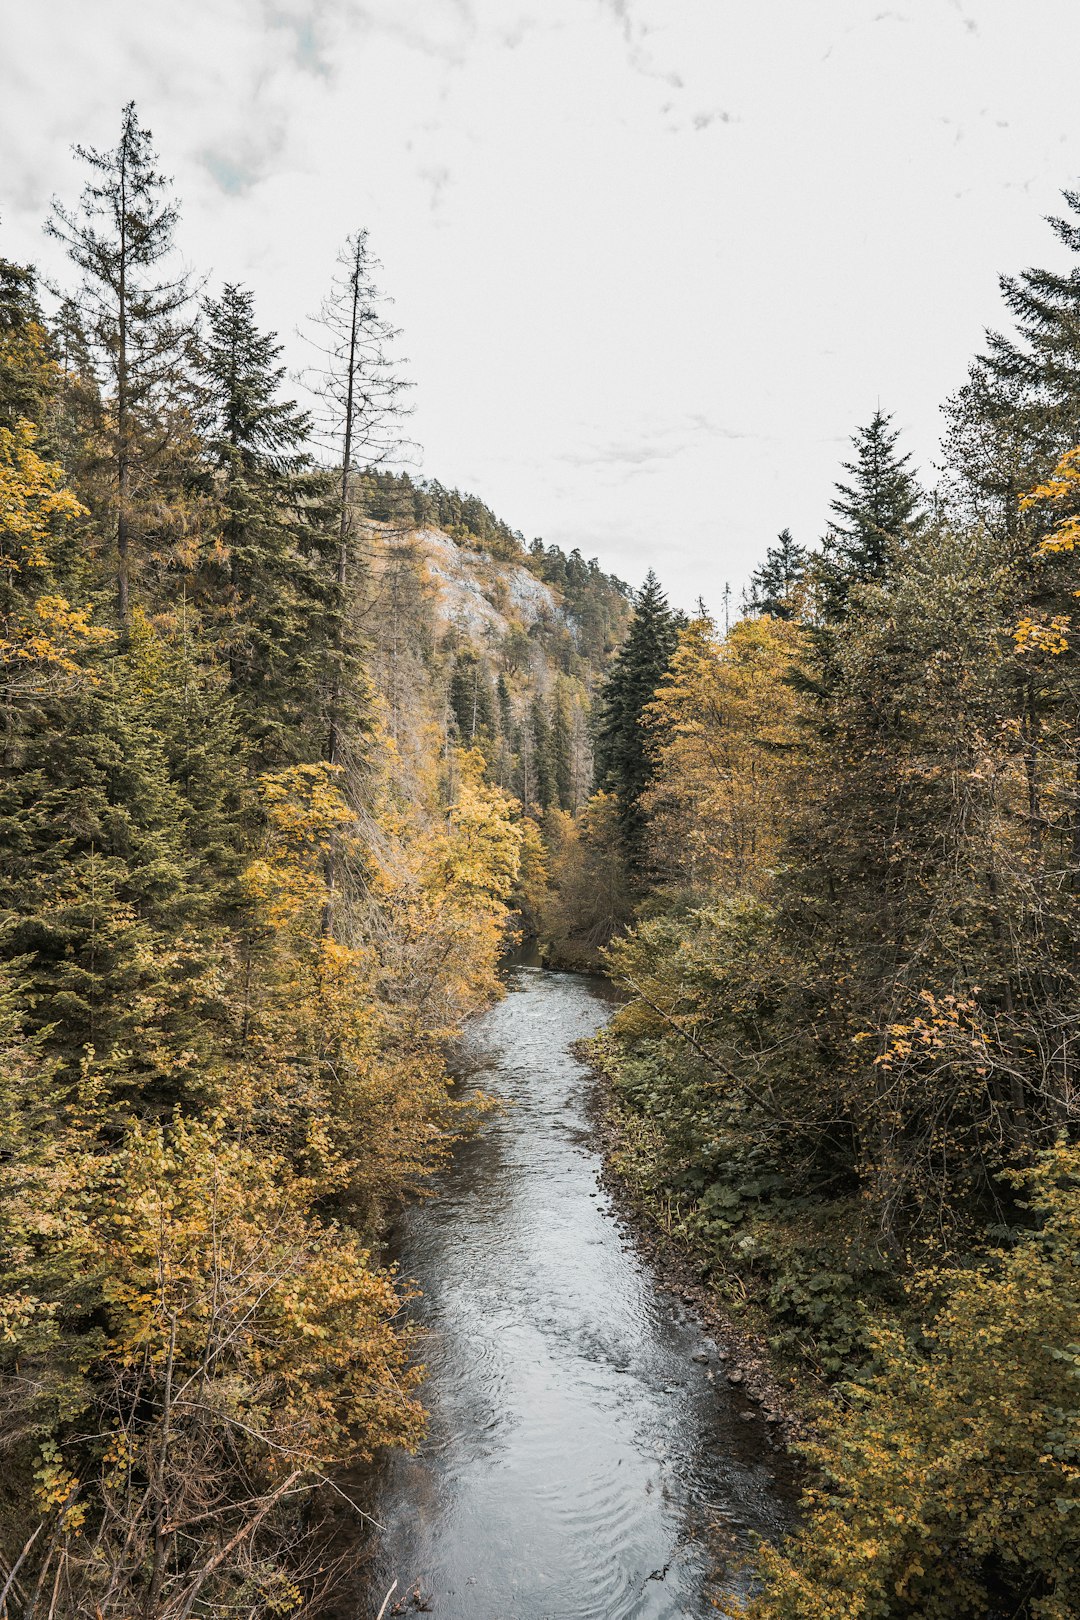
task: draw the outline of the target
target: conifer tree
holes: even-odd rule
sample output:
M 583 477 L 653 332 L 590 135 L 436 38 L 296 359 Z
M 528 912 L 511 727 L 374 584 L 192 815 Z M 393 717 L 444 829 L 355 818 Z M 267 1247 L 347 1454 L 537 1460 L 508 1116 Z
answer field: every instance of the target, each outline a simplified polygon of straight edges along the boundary
M 509 737 L 513 729 L 513 712 L 510 688 L 505 673 L 500 672 L 498 677 L 496 691 L 500 728 L 504 735 Z
M 315 344 L 322 358 L 312 377 L 322 402 L 320 425 L 333 456 L 338 485 L 337 550 L 333 589 L 333 668 L 330 685 L 326 756 L 330 763 L 340 763 L 345 716 L 343 710 L 348 635 L 347 626 L 350 591 L 355 591 L 357 558 L 354 533 L 358 467 L 371 468 L 386 460 L 398 444 L 397 422 L 404 412 L 405 381 L 395 369 L 389 350 L 398 333 L 382 312 L 387 299 L 373 279 L 379 267 L 368 246 L 368 233 L 361 229 L 348 237 L 339 255 L 337 271 L 315 321 L 322 339 Z
M 532 699 L 529 722 L 531 732 L 535 798 L 541 810 L 547 810 L 556 799 L 556 776 L 552 743 L 552 732 L 546 704 L 538 692 Z
M 228 468 L 237 464 L 246 471 L 272 470 L 284 474 L 308 463 L 304 447 L 310 431 L 310 417 L 292 401 L 278 398 L 286 368 L 277 363 L 282 351 L 275 332 L 260 333 L 254 317 L 254 294 L 249 290 L 227 282 L 218 300 L 207 299 L 202 303 L 208 326 L 199 349 L 199 369 L 207 387 L 203 420 L 208 451 L 218 466 Z
M 909 465 L 911 455 L 897 453 L 898 430 L 890 430 L 891 417 L 878 410 L 867 427 L 859 429 L 853 437 L 854 460 L 843 463 L 843 469 L 850 477 L 850 483 L 838 483 L 831 509 L 834 515 L 827 534 L 819 574 L 826 620 L 844 618 L 851 586 L 880 581 L 887 573 L 893 549 L 920 526 L 923 519 L 921 492 Z
M 796 608 L 792 597 L 806 573 L 809 552 L 794 540 L 789 529 L 785 528 L 779 535 L 777 544 L 767 549 L 765 561 L 752 575 L 749 588 L 744 599 L 744 607 L 750 613 L 788 620 L 796 616 Z
M 13 428 L 20 419 L 41 425 L 54 380 L 54 367 L 50 365 L 50 348 L 37 297 L 36 279 L 32 269 L 0 258 L 0 428 Z
M 146 487 L 170 440 L 161 418 L 185 393 L 184 351 L 189 334 L 186 312 L 190 297 L 188 277 L 180 271 L 167 275 L 163 266 L 171 256 L 178 209 L 171 197 L 169 180 L 158 170 L 151 132 L 140 125 L 133 101 L 123 108 L 119 143 L 109 151 L 78 145 L 74 152 L 92 170 L 76 212 L 54 201 L 46 229 L 63 244 L 82 275 L 80 310 L 110 405 L 109 433 L 113 480 L 116 599 L 120 623 L 127 625 L 130 608 L 132 546 L 145 519 Z
M 482 735 L 490 735 L 494 720 L 491 690 L 486 670 L 474 651 L 470 648 L 459 652 L 456 657 L 450 685 L 450 703 L 456 723 L 458 736 L 462 743 L 472 746 Z
M 237 819 L 244 802 L 243 745 L 213 673 L 195 667 L 186 649 L 162 644 L 136 608 L 124 650 L 97 670 L 95 680 L 40 705 L 35 722 L 0 775 L 0 830 L 7 853 L 3 878 L 13 919 L 3 943 L 3 955 L 23 960 L 36 1022 L 70 1078 L 89 1056 L 102 1089 L 102 1109 L 166 1110 L 209 1084 L 213 1021 L 222 1014 L 206 985 L 220 970 L 220 928 L 236 910 Z
M 1014 418 L 1044 457 L 1053 458 L 1080 440 L 1080 265 L 1064 272 L 1035 267 L 1014 275 L 1002 275 L 999 282 L 1004 300 L 1017 328 L 1014 337 L 993 331 L 987 333 L 988 352 L 982 363 L 996 393 L 1008 397 Z M 1075 254 L 1080 252 L 1080 224 L 1075 217 L 1051 216 L 1047 219 L 1057 240 Z M 1072 216 L 1080 215 L 1080 190 L 1065 190 L 1062 195 Z
M 641 869 L 645 820 L 640 801 L 653 776 L 653 742 L 641 719 L 668 667 L 677 642 L 679 621 L 673 613 L 652 569 L 635 599 L 634 614 L 625 640 L 616 657 L 600 694 L 596 757 L 596 786 L 615 795 L 626 855 L 633 870 Z
M 573 811 L 573 768 L 572 753 L 573 743 L 570 698 L 565 677 L 560 677 L 554 693 L 551 714 L 551 751 L 555 801 L 563 811 Z
M 1021 498 L 1050 473 L 1057 459 L 1080 441 L 1080 264 L 1064 271 L 1036 267 L 998 278 L 1006 308 L 1015 322 L 1012 333 L 992 330 L 987 333 L 987 351 L 972 364 L 966 384 L 944 406 L 949 425 L 945 444 L 947 472 L 954 495 L 961 494 L 965 517 L 989 523 L 1011 543 L 1019 539 Z M 1080 223 L 1067 216 L 1047 219 L 1057 241 L 1074 253 L 1080 253 Z M 1063 194 L 1070 215 L 1080 212 L 1080 191 L 1067 190 Z
M 275 333 L 260 333 L 255 321 L 252 292 L 227 283 L 220 298 L 203 303 L 207 325 L 196 364 L 202 385 L 201 415 L 207 471 L 203 484 L 219 503 L 221 532 L 228 577 L 222 597 L 210 605 L 217 618 L 232 689 L 240 701 L 266 764 L 319 755 L 321 744 L 310 733 L 318 706 L 319 650 L 326 640 L 327 587 L 324 564 L 329 550 L 328 505 L 306 449 L 311 420 L 292 400 L 279 397 L 286 369 L 278 364 L 281 348 Z M 206 569 L 212 573 L 222 546 L 216 539 Z

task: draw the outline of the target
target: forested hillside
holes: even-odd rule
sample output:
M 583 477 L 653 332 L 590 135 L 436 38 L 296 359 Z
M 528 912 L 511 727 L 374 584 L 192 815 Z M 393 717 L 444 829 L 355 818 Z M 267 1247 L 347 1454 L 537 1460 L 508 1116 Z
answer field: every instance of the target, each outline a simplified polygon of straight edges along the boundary
M 70 262 L 62 289 L 0 257 L 0 659 L 3 669 L 0 945 L 0 1614 L 43 1620 L 314 1613 L 332 1606 L 343 1519 L 358 1529 L 347 1469 L 419 1442 L 425 1422 L 407 1284 L 379 1259 L 389 1217 L 431 1181 L 490 1101 L 450 1082 L 446 1050 L 462 1020 L 500 995 L 499 960 L 523 932 L 558 966 L 603 967 L 624 994 L 591 1052 L 610 1083 L 618 1172 L 725 1309 L 762 1337 L 815 1435 L 803 1519 L 787 1543 L 764 1551 L 749 1612 L 763 1620 L 1073 1620 L 1080 1612 L 1080 1093 L 1077 1078 L 1080 989 L 1080 269 L 1004 278 L 1005 320 L 946 409 L 943 463 L 931 488 L 881 409 L 855 434 L 820 535 L 769 545 L 732 627 L 673 610 L 653 572 L 636 593 L 582 554 L 522 536 L 482 501 L 407 469 L 402 421 L 410 396 L 366 233 L 348 235 L 308 331 L 318 364 L 293 380 L 251 288 L 191 280 L 178 253 L 183 223 L 148 133 L 129 104 L 115 149 L 76 149 L 83 190 L 47 222 Z M 530 1056 L 545 1124 L 553 1123 L 542 1043 Z M 1055 235 L 1080 252 L 1080 194 Z
M 543 890 L 545 851 L 534 813 L 577 810 L 591 788 L 590 695 L 629 614 L 626 589 L 577 554 L 522 543 L 479 502 L 386 474 L 404 396 L 365 234 L 348 237 L 316 326 L 323 369 L 311 382 L 314 418 L 292 400 L 276 336 L 259 325 L 255 294 L 231 282 L 197 296 L 176 263 L 177 211 L 147 132 L 129 105 L 115 149 L 78 151 L 86 187 L 49 222 L 72 260 L 64 296 L 46 298 L 31 268 L 0 259 L 0 650 L 4 679 L 2 820 L 0 1266 L 2 1326 L 0 1609 L 31 1615 L 278 1614 L 318 1606 L 330 1587 L 320 1505 L 341 1497 L 339 1466 L 418 1439 L 423 1417 L 400 1287 L 370 1254 L 387 1212 L 423 1185 L 480 1104 L 449 1093 L 442 1043 L 463 1016 L 499 992 L 495 966 L 514 933 L 517 906 Z
M 693 1257 L 731 1310 L 760 1326 L 801 1389 L 818 1380 L 821 1434 L 804 1524 L 789 1546 L 764 1558 L 765 1590 L 751 1608 L 763 1620 L 1005 1616 L 1062 1620 L 1080 1613 L 1080 1196 L 1077 943 L 1080 938 L 1080 688 L 1075 610 L 1080 590 L 1080 271 L 1033 270 L 1002 281 L 1008 319 L 946 409 L 945 467 L 936 489 L 921 488 L 890 418 L 880 411 L 854 437 L 821 543 L 803 547 L 785 530 L 753 578 L 744 616 L 725 636 L 704 611 L 680 628 L 656 589 L 644 597 L 602 696 L 601 758 L 638 919 L 608 949 L 609 968 L 629 997 L 596 1049 L 620 1100 L 623 1169 L 659 1222 Z M 1078 251 L 1080 197 L 1069 193 L 1057 238 Z

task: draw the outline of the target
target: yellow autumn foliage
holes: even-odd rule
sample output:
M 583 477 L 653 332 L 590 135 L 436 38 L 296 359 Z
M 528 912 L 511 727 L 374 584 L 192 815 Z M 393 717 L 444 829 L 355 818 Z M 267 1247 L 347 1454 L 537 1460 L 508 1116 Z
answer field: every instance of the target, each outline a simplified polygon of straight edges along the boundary
M 972 1270 L 923 1276 L 919 1286 L 944 1298 L 920 1344 L 881 1330 L 872 1335 L 881 1370 L 851 1393 L 851 1402 L 811 1453 L 823 1479 L 806 1494 L 804 1524 L 787 1547 L 763 1554 L 767 1592 L 749 1607 L 752 1620 L 969 1620 L 992 1613 L 1022 1612 L 1040 1620 L 1073 1620 L 1080 1602 L 1080 1321 L 1080 1149 L 1062 1146 L 1043 1155 L 1029 1179 L 1034 1229 Z
M 790 796 L 806 767 L 806 744 L 799 725 L 800 699 L 788 679 L 806 650 L 806 631 L 796 623 L 765 617 L 741 620 L 722 638 L 708 619 L 696 618 L 682 631 L 668 673 L 644 719 L 660 742 L 654 784 L 644 800 L 651 816 L 654 856 L 657 866 L 694 886 L 718 884 L 726 890 L 744 892 L 765 882 L 788 823 Z
M 463 1106 L 451 1101 L 440 1042 L 459 1019 L 498 992 L 497 966 L 504 944 L 524 833 L 507 796 L 483 780 L 481 756 L 462 752 L 455 762 L 455 801 L 440 814 L 384 802 L 375 813 L 350 808 L 342 792 L 340 771 L 325 764 L 293 767 L 260 779 L 267 834 L 244 874 L 245 891 L 254 909 L 244 1017 L 244 1085 L 230 1078 L 230 1098 L 280 1118 L 280 1130 L 295 1132 L 298 1105 L 308 1123 L 304 1154 L 368 1218 L 379 1205 L 421 1185 L 445 1155 Z M 332 885 L 340 898 L 336 937 L 325 928 Z
M 111 630 L 91 624 L 90 609 L 73 607 L 64 596 L 48 588 L 54 536 L 58 529 L 87 514 L 85 508 L 63 484 L 63 469 L 41 457 L 36 450 L 37 432 L 31 422 L 21 421 L 12 429 L 0 428 L 0 667 L 4 684 L 10 692 L 38 691 L 80 673 L 79 654 L 113 639 Z

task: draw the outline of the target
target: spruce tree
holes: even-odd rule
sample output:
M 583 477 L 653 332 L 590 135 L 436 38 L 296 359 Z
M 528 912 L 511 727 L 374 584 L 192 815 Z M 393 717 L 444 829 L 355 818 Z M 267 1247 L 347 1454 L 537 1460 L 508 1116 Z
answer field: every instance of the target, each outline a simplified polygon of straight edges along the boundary
M 836 484 L 836 496 L 830 505 L 834 516 L 826 536 L 819 575 L 825 620 L 839 620 L 846 615 L 850 590 L 854 585 L 880 582 L 887 573 L 895 548 L 920 527 L 923 520 L 923 497 L 910 466 L 910 454 L 897 454 L 898 431 L 890 428 L 892 417 L 877 410 L 868 426 L 857 430 L 853 438 L 854 459 L 842 464 L 851 482 Z
M 80 311 L 108 399 L 117 610 L 122 625 L 128 625 L 134 542 L 152 520 L 149 496 L 156 466 L 173 448 L 163 417 L 186 402 L 185 353 L 190 330 L 186 315 L 190 294 L 185 273 L 165 274 L 164 266 L 171 256 L 178 213 L 167 178 L 157 170 L 151 132 L 140 125 L 133 101 L 123 108 L 119 144 L 108 152 L 78 145 L 74 152 L 92 171 L 75 212 L 54 201 L 46 229 L 63 244 L 82 275 Z
M 535 798 L 541 810 L 546 810 L 556 801 L 557 793 L 555 765 L 552 742 L 552 731 L 546 704 L 543 698 L 537 693 L 533 697 L 530 709 L 530 721 Z
M 998 278 L 1006 309 L 1015 322 L 1012 332 L 988 331 L 986 352 L 972 364 L 966 384 L 947 402 L 946 466 L 952 495 L 961 494 L 965 516 L 988 525 L 1011 544 L 1020 537 L 1022 497 L 1048 476 L 1061 455 L 1080 441 L 1080 264 L 1064 272 L 1036 267 Z M 1065 216 L 1047 219 L 1058 241 L 1075 254 L 1080 253 L 1080 223 Z M 1080 213 L 1080 190 L 1063 193 L 1069 212 Z
M 43 420 L 54 380 L 49 366 L 50 348 L 37 297 L 36 279 L 32 269 L 0 258 L 0 428 L 13 428 L 20 419 L 39 425 Z
M 788 620 L 794 617 L 796 612 L 793 595 L 806 573 L 809 552 L 794 540 L 788 528 L 779 533 L 777 545 L 767 548 L 765 562 L 753 573 L 743 606 L 749 613 Z
M 635 599 L 634 612 L 627 636 L 614 661 L 599 698 L 599 721 L 596 745 L 596 786 L 615 795 L 626 857 L 632 869 L 640 870 L 643 857 L 645 818 L 640 801 L 653 776 L 653 742 L 641 719 L 668 667 L 675 648 L 679 625 L 652 569 Z
M 285 474 L 307 464 L 308 458 L 304 448 L 310 431 L 310 418 L 291 400 L 278 398 L 287 370 L 278 363 L 282 349 L 275 332 L 260 332 L 254 317 L 254 293 L 235 284 L 225 284 L 219 300 L 205 299 L 203 305 L 207 326 L 199 348 L 198 365 L 207 389 L 202 420 L 207 448 L 218 467 Z
M 230 681 L 265 765 L 318 756 L 322 742 L 312 734 L 319 706 L 320 649 L 327 640 L 328 591 L 325 565 L 331 549 L 330 510 L 322 479 L 314 473 L 305 447 L 311 423 L 293 400 L 279 397 L 285 370 L 278 362 L 281 350 L 275 333 L 258 331 L 251 292 L 228 283 L 219 299 L 205 301 L 206 328 L 197 356 L 206 465 L 202 485 L 217 503 L 221 531 L 202 566 L 210 581 L 209 615 L 229 667 Z M 227 578 L 219 578 L 222 551 Z
M 460 741 L 470 747 L 483 736 L 490 736 L 494 727 L 494 712 L 489 678 L 485 667 L 472 649 L 468 648 L 459 652 L 456 657 L 450 684 L 450 701 Z
M 9 923 L 2 954 L 22 963 L 37 1026 L 70 1080 L 87 1060 L 103 1085 L 102 1107 L 155 1113 L 207 1092 L 214 1023 L 220 1019 L 221 929 L 241 903 L 235 888 L 244 804 L 243 748 L 212 672 L 198 669 L 186 652 L 159 641 L 136 610 L 125 651 L 100 663 L 95 681 L 43 705 L 0 769 L 0 828 Z
M 552 766 L 554 778 L 555 801 L 563 811 L 571 811 L 573 807 L 573 775 L 571 701 L 565 677 L 559 677 L 553 699 L 551 714 L 551 744 Z
M 1028 437 L 1050 460 L 1074 445 L 1080 435 L 1080 265 L 1063 272 L 1036 268 L 1000 277 L 1001 292 L 1017 327 L 1014 337 L 993 331 L 987 333 L 988 350 L 982 364 L 997 391 L 1011 399 L 1012 411 Z M 1080 253 L 1080 223 L 1067 217 L 1051 216 L 1047 219 L 1058 241 L 1074 253 Z M 1072 215 L 1080 215 L 1080 191 L 1066 190 L 1062 195 Z

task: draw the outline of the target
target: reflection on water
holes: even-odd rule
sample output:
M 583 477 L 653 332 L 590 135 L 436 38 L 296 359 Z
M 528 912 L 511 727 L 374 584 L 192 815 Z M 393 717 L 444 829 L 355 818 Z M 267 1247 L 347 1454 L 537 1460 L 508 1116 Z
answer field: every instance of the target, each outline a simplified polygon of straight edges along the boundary
M 719 1370 L 710 1382 L 706 1339 L 655 1286 L 614 1219 L 588 1132 L 589 1075 L 567 1048 L 602 1025 L 608 1010 L 600 984 L 522 966 L 512 972 L 510 995 L 471 1026 L 461 1058 L 471 1080 L 510 1103 L 459 1151 L 436 1200 L 410 1210 L 401 1231 L 401 1268 L 420 1284 L 430 1431 L 419 1456 L 394 1459 L 381 1481 L 375 1514 L 385 1528 L 373 1577 L 374 1609 L 391 1583 L 440 1620 L 669 1620 L 717 1613 L 706 1598 L 707 1558 L 698 1536 L 706 1520 L 723 1522 L 738 1544 L 783 1522 L 761 1425 L 744 1423 Z

